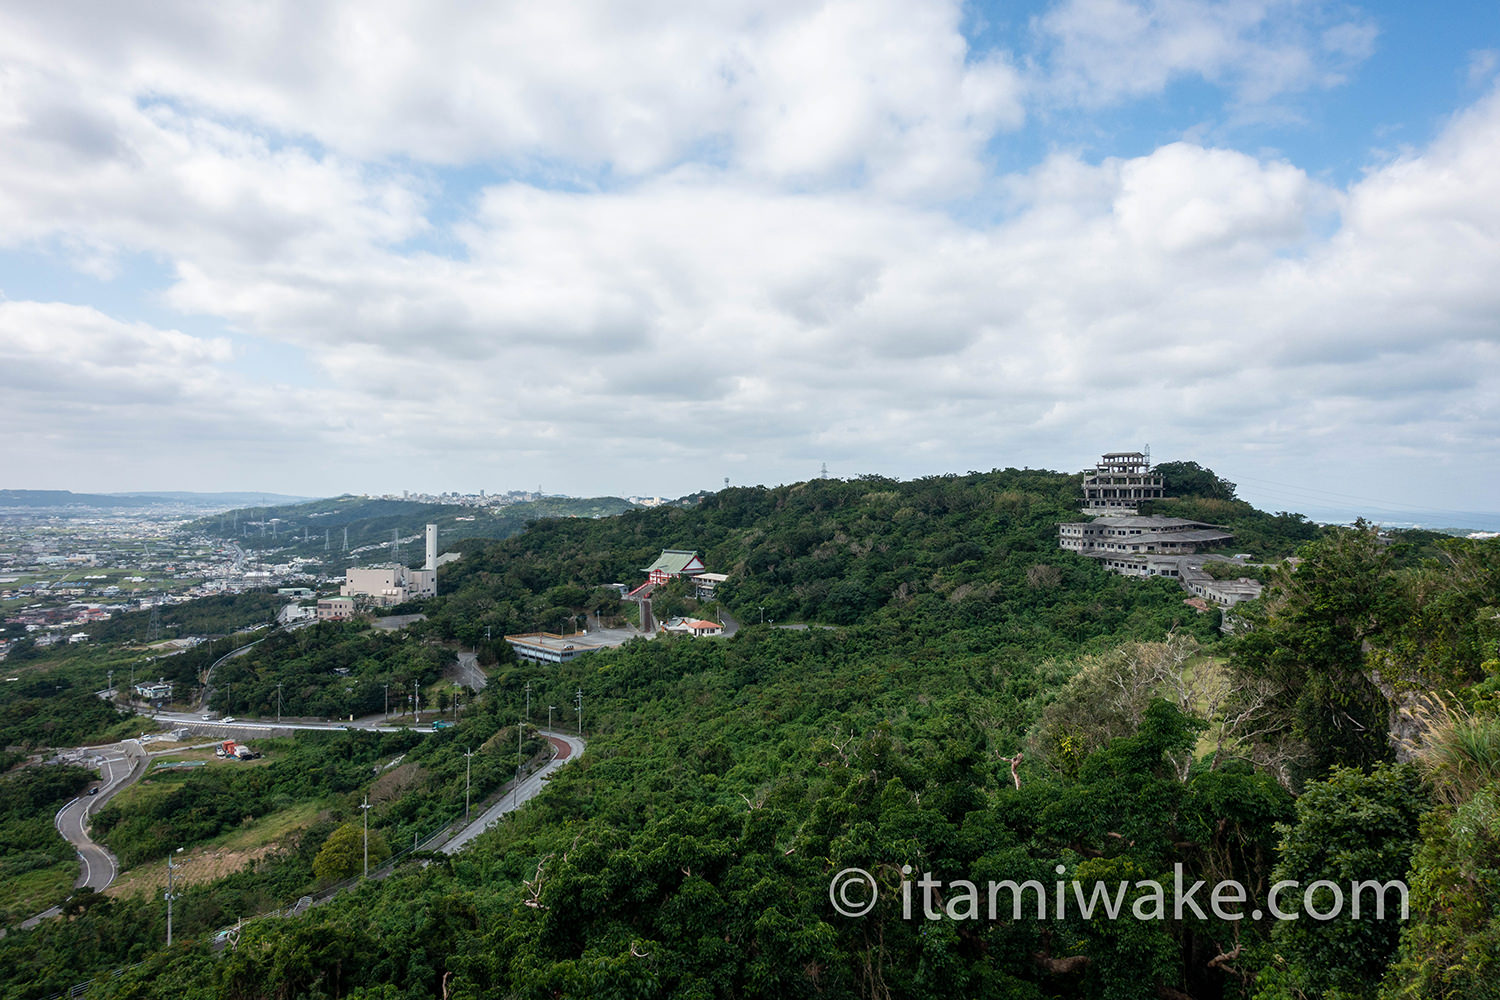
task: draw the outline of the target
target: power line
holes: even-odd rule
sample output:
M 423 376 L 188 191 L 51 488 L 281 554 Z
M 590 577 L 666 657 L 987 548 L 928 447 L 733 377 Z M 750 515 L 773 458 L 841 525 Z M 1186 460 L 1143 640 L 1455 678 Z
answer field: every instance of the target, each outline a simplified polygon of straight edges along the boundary
M 1460 517 L 1485 516 L 1496 516 L 1492 513 L 1481 511 L 1461 511 L 1452 509 L 1408 504 L 1290 484 L 1241 475 L 1236 477 L 1240 482 L 1258 485 L 1255 491 L 1285 500 L 1300 502 L 1312 501 L 1322 503 L 1360 504 L 1366 507 L 1396 513 L 1441 514 Z M 1267 490 L 1265 486 L 1279 487 Z
M 1404 508 L 1427 512 L 1456 513 L 1460 514 L 1487 513 L 1482 511 L 1458 511 L 1450 509 L 1416 505 L 1332 491 L 1304 485 L 1284 483 L 1241 475 L 1236 478 L 1243 481 L 1279 487 L 1296 492 L 1318 495 L 1338 499 L 1396 508 Z

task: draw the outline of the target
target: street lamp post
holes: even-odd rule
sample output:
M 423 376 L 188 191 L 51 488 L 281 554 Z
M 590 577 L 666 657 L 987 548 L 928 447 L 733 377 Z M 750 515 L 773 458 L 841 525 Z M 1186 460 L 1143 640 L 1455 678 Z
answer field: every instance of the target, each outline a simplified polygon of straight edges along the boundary
M 549 715 L 548 716 L 548 729 L 550 730 L 552 727 L 552 714 L 555 709 L 555 706 L 549 705 L 548 708 Z
M 578 735 L 581 739 L 582 709 L 582 698 L 581 687 L 578 687 L 576 695 L 576 709 L 578 717 L 577 721 L 578 729 Z
M 384 717 L 387 721 L 389 718 L 389 682 L 383 683 L 384 695 Z
M 279 724 L 282 719 L 282 682 L 277 682 L 277 720 Z
M 526 704 L 525 715 L 525 719 L 529 724 L 530 702 L 531 698 L 532 684 L 530 680 L 527 680 L 525 687 Z

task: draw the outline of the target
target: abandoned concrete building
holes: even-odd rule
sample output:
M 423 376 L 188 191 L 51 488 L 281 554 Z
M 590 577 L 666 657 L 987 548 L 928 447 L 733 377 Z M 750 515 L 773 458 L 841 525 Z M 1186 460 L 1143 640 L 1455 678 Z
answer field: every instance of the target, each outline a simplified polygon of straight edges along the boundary
M 1231 544 L 1234 535 L 1222 526 L 1181 518 L 1135 514 L 1136 504 L 1146 499 L 1164 499 L 1161 477 L 1152 475 L 1144 452 L 1105 454 L 1098 469 L 1085 471 L 1083 512 L 1106 514 L 1091 520 L 1060 523 L 1058 547 L 1099 561 L 1108 571 L 1135 577 L 1161 576 L 1176 579 L 1185 591 L 1225 607 L 1258 597 L 1262 586 L 1253 579 L 1218 580 L 1203 569 L 1206 562 L 1243 563 L 1243 559 L 1204 552 Z
M 1087 555 L 1119 553 L 1195 554 L 1201 549 L 1227 545 L 1233 538 L 1232 534 L 1218 526 L 1185 519 L 1159 516 L 1105 516 L 1089 522 L 1074 522 L 1059 524 L 1059 546 Z
M 1148 454 L 1143 452 L 1123 452 L 1103 454 L 1097 467 L 1083 471 L 1084 513 L 1130 515 L 1138 513 L 1139 504 L 1147 500 L 1162 499 L 1164 495 L 1164 477 L 1152 472 Z

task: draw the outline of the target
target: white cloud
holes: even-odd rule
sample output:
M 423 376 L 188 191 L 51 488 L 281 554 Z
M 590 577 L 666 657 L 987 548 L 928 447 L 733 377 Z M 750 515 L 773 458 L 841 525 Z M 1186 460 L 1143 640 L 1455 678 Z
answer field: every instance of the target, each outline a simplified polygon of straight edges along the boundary
M 1454 119 L 1434 142 L 1338 188 L 1286 160 L 1184 141 L 1094 163 L 1059 152 L 1022 174 L 985 179 L 984 144 L 1020 121 L 1024 88 L 1052 79 L 1047 97 L 1102 104 L 1156 92 L 1186 74 L 1226 83 L 1246 102 L 1322 85 L 1370 48 L 1368 27 L 1313 6 L 1068 1 L 1037 24 L 1058 46 L 1047 72 L 1024 83 L 1005 56 L 969 52 L 953 4 L 722 5 L 684 17 L 679 9 L 516 6 L 481 24 L 464 8 L 218 6 L 102 13 L 85 23 L 47 6 L 0 13 L 0 246 L 64 252 L 98 275 L 137 253 L 170 266 L 165 305 L 225 325 L 244 343 L 283 343 L 311 366 L 294 387 L 249 372 L 224 342 L 118 320 L 82 305 L 0 302 L 0 388 L 25 402 L 25 434 L 8 438 L 6 460 L 33 467 L 60 453 L 160 489 L 164 471 L 286 470 L 284 482 L 220 482 L 308 492 L 423 482 L 494 488 L 545 479 L 551 489 L 683 492 L 719 481 L 802 477 L 826 459 L 837 472 L 917 473 L 1024 462 L 1053 464 L 1133 441 L 1224 464 L 1307 461 L 1310 475 L 1441 445 L 1403 468 L 1435 468 L 1461 454 L 1473 494 L 1495 485 L 1471 470 L 1496 467 L 1500 232 L 1500 98 L 1491 95 Z M 474 162 L 523 179 L 528 165 L 577 179 L 609 165 L 614 182 L 553 191 L 520 178 L 488 185 L 441 225 L 433 208 L 447 193 L 429 164 Z M 990 222 L 954 217 L 942 200 L 975 187 L 1000 191 L 1010 214 Z M 410 247 L 426 240 L 455 250 L 447 257 Z
M 1372 54 L 1377 30 L 1371 22 L 1343 8 L 1295 0 L 1066 0 L 1035 19 L 1034 28 L 1047 47 L 1038 72 L 1043 87 L 1057 100 L 1098 108 L 1162 92 L 1171 82 L 1193 76 L 1231 89 L 1242 104 L 1259 105 L 1290 93 L 1342 83 L 1347 71 Z
M 662 3 L 482 4 L 404 0 L 319 5 L 233 1 L 216 4 L 99 5 L 82 18 L 75 7 L 11 6 L 0 17 L 0 56 L 10 63 L 64 66 L 63 74 L 132 98 L 165 97 L 184 109 L 240 119 L 292 137 L 309 136 L 342 155 L 361 160 L 395 157 L 444 165 L 494 159 L 517 164 L 563 162 L 586 174 L 604 167 L 629 177 L 721 153 L 733 165 L 764 177 L 821 183 L 858 175 L 896 192 L 944 192 L 977 181 L 984 144 L 997 128 L 1014 127 L 1022 117 L 1019 75 L 999 56 L 969 61 L 955 0 L 830 0 L 814 5 L 740 0 L 692 8 Z

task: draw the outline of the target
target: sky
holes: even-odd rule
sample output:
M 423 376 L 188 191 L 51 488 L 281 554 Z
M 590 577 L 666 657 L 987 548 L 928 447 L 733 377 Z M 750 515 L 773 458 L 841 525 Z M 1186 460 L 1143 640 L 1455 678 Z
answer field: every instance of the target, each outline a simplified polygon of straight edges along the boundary
M 535 489 L 579 495 L 680 495 L 700 489 L 874 474 L 903 478 L 1014 466 L 1079 471 L 1105 452 L 1149 447 L 1154 460 L 1198 460 L 1265 509 L 1462 513 L 1500 511 L 1500 4 L 1270 0 L 1061 0 L 1051 3 L 583 0 L 562 4 L 395 0 L 21 3 L 0 4 L 0 486 L 81 491 L 254 489 L 297 494 Z

